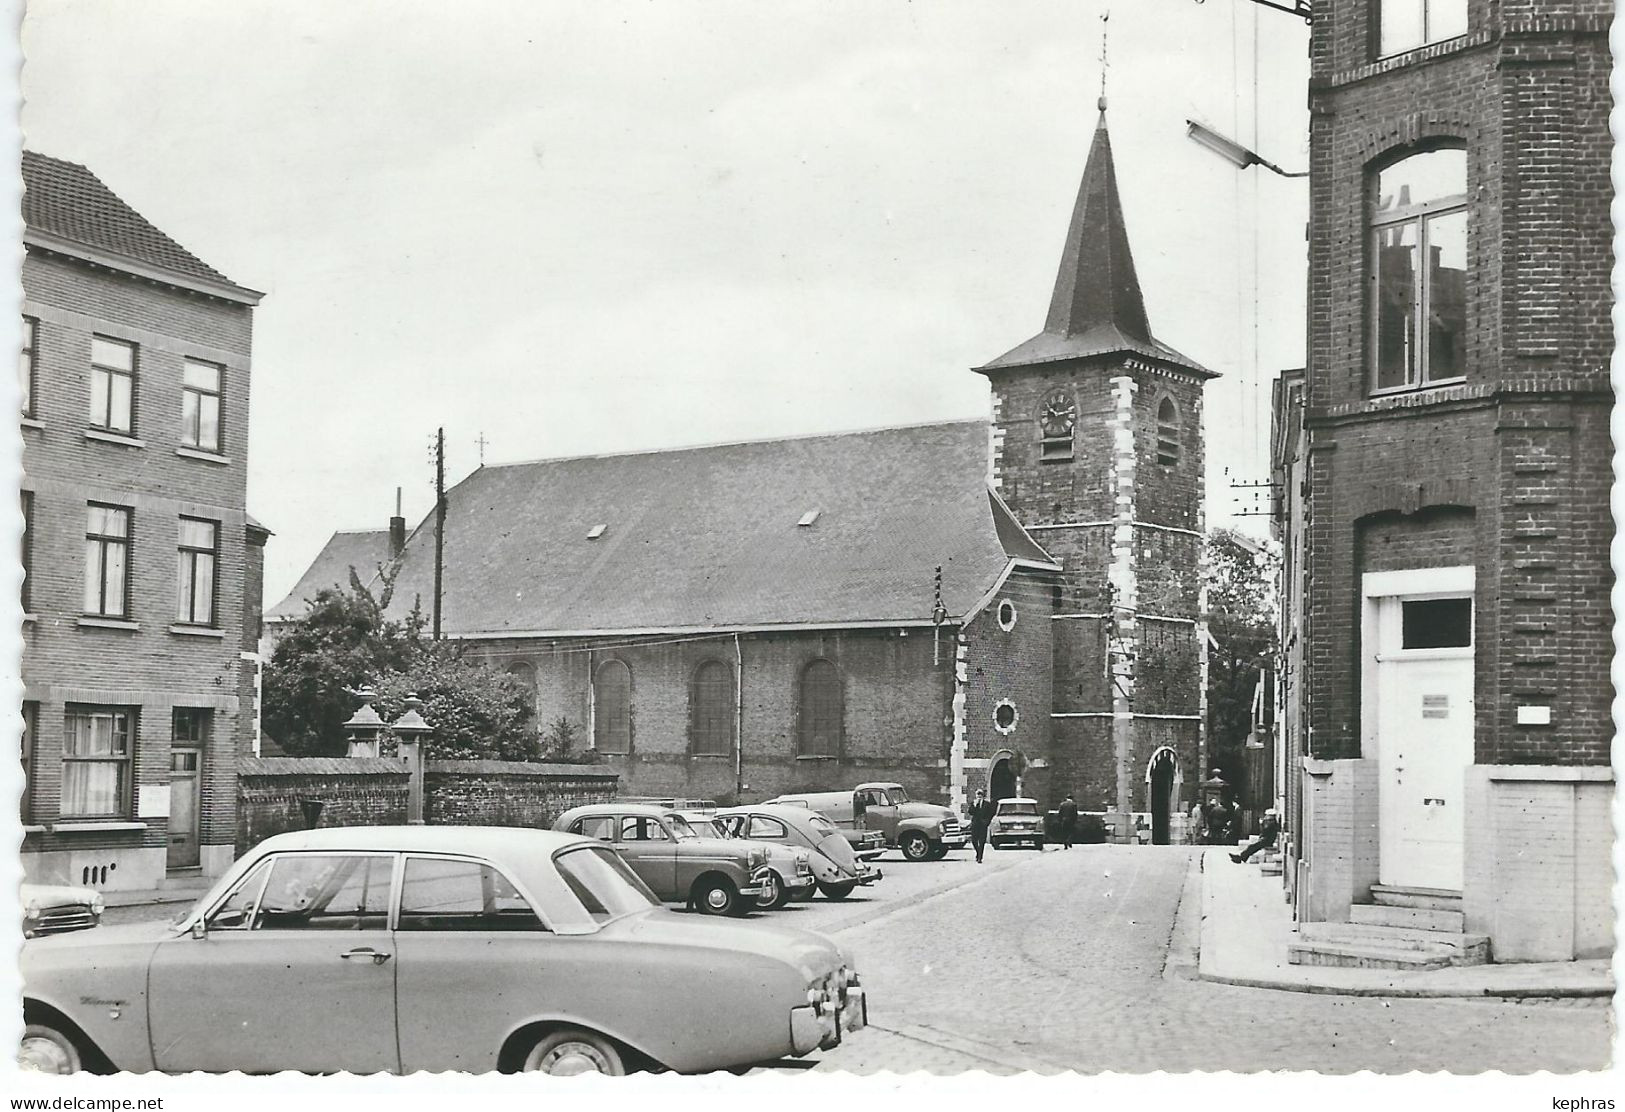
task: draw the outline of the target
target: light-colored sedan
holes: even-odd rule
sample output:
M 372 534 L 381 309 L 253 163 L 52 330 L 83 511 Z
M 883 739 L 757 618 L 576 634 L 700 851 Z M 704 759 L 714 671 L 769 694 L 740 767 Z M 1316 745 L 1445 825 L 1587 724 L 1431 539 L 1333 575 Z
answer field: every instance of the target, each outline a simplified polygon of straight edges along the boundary
M 730 834 L 770 844 L 798 846 L 808 850 L 810 863 L 818 888 L 828 899 L 839 900 L 847 898 L 855 888 L 877 882 L 883 876 L 879 868 L 859 860 L 845 835 L 823 815 L 801 806 L 765 803 L 724 809 L 716 813 L 716 819 Z
M 770 875 L 757 898 L 757 908 L 761 910 L 778 910 L 793 900 L 809 899 L 816 891 L 816 879 L 810 864 L 810 852 L 804 848 L 793 848 L 783 842 L 751 842 L 766 850 Z M 711 812 L 686 810 L 677 812 L 700 837 L 724 839 L 732 837 Z
M 73 885 L 43 885 L 24 882 L 20 887 L 24 938 L 31 938 L 92 928 L 97 926 L 105 909 L 104 897 L 92 888 Z
M 829 1048 L 866 1024 L 866 999 L 850 960 L 833 941 L 810 932 L 765 924 L 702 920 L 666 910 L 611 849 L 589 839 L 542 831 L 469 827 L 324 828 L 276 836 L 258 845 L 175 923 L 114 926 L 26 941 L 21 951 L 25 1030 L 18 1059 L 24 1068 L 48 1071 L 374 1072 L 530 1070 L 564 1074 L 664 1067 L 687 1073 L 731 1068 Z
M 1036 799 L 1013 797 L 1000 800 L 989 827 L 988 839 L 995 849 L 1001 849 L 1006 846 L 1026 844 L 1042 851 L 1045 838 L 1045 821 Z

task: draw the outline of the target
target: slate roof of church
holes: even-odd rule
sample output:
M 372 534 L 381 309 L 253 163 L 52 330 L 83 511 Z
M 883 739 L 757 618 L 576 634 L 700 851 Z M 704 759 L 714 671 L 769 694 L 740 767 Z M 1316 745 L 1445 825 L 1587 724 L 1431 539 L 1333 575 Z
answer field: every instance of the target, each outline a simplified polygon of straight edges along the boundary
M 1152 336 L 1125 225 L 1103 101 L 1100 115 L 1072 215 L 1044 328 L 1040 333 L 976 370 L 986 372 L 1053 361 L 1130 352 L 1163 361 L 1211 378 L 1217 375 Z
M 181 277 L 229 287 L 254 295 L 197 257 L 137 212 L 83 165 L 24 150 L 22 157 L 24 188 L 22 214 L 27 228 Z
M 343 531 L 334 533 L 309 567 L 282 601 L 265 613 L 265 618 L 271 621 L 301 617 L 320 590 L 334 587 L 349 590 L 349 572 L 353 568 L 364 584 L 375 579 L 379 567 L 389 559 L 389 533 L 388 528 L 379 530 Z
M 448 492 L 442 626 L 447 635 L 563 634 L 919 622 L 932 618 L 934 567 L 942 564 L 944 604 L 952 616 L 964 616 L 993 587 L 1013 556 L 1049 563 L 1049 558 L 988 490 L 988 423 L 977 420 L 630 454 L 569 458 L 482 467 Z M 426 614 L 432 606 L 433 522 L 427 519 L 407 541 L 390 611 L 402 616 L 418 598 Z M 305 587 L 333 577 L 352 546 L 369 561 L 388 534 L 337 534 L 300 583 Z M 815 510 L 811 525 L 797 524 Z

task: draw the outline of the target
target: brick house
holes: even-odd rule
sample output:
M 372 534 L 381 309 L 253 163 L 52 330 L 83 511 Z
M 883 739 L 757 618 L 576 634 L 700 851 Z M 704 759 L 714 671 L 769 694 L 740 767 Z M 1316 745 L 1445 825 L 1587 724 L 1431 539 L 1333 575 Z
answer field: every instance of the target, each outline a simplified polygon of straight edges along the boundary
M 154 888 L 174 873 L 216 875 L 233 860 L 238 756 L 250 748 L 255 724 L 256 659 L 265 530 L 245 512 L 251 318 L 261 295 L 231 282 L 150 224 L 83 166 L 25 152 L 22 354 L 23 512 L 23 868 L 35 881 L 85 883 L 108 890 Z
M 1311 39 L 1311 193 L 1308 357 L 1299 422 L 1290 388 L 1278 393 L 1278 473 L 1301 471 L 1306 501 L 1288 527 L 1304 563 L 1286 582 L 1290 607 L 1302 607 L 1301 647 L 1290 647 L 1286 737 L 1295 744 L 1297 897 L 1300 919 L 1342 922 L 1377 895 L 1408 889 L 1458 909 L 1467 930 L 1489 935 L 1498 960 L 1555 960 L 1611 954 L 1611 643 L 1610 242 L 1608 0 L 1348 0 L 1316 6 Z
M 752 799 L 878 780 L 901 782 L 914 796 L 960 804 L 979 786 L 998 799 L 1022 791 L 1053 807 L 1070 791 L 1083 809 L 1114 813 L 1125 836 L 1134 811 L 1165 841 L 1201 777 L 1204 639 L 1199 603 L 1202 477 L 1201 386 L 1213 374 L 1152 338 L 1129 248 L 1103 112 L 1065 241 L 1050 312 L 1039 335 L 977 370 L 993 384 L 992 419 L 682 450 L 483 467 L 448 492 L 442 628 L 535 685 L 540 720 L 571 719 L 633 795 Z M 408 536 L 398 518 L 390 530 L 336 534 L 293 591 L 266 616 L 273 626 L 301 614 L 315 591 L 395 565 L 394 612 L 433 604 L 433 519 Z

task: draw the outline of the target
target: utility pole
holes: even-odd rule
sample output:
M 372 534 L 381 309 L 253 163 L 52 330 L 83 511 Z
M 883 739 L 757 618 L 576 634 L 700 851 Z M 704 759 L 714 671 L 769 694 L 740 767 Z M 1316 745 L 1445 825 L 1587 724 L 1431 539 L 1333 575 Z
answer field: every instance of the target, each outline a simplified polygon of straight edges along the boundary
M 436 642 L 442 638 L 442 600 L 444 527 L 446 507 L 445 489 L 444 430 L 442 426 L 437 431 L 435 446 L 435 551 L 433 594 L 432 637 Z

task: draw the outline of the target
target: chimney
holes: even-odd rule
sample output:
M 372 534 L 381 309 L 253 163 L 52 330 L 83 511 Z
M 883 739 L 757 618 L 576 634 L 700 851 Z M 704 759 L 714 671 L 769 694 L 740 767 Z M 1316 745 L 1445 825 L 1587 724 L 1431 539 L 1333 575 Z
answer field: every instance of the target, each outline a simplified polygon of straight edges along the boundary
M 402 492 L 401 488 L 397 486 L 397 498 L 395 515 L 390 519 L 389 528 L 389 556 L 391 560 L 397 559 L 403 552 L 406 536 L 405 520 L 401 512 L 401 504 Z

